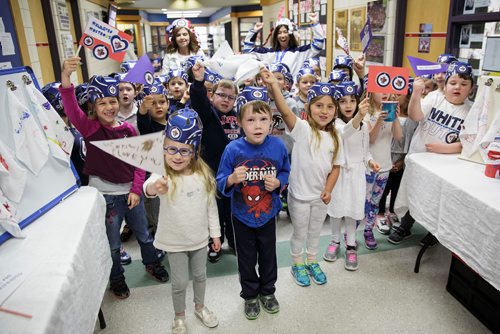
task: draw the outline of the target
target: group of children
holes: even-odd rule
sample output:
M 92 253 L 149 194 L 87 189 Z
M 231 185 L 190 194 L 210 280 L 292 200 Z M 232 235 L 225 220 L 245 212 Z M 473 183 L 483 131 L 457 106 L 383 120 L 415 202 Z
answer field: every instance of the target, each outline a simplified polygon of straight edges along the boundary
M 195 315 L 208 327 L 217 327 L 217 316 L 205 306 L 206 260 L 217 262 L 224 240 L 236 251 L 245 317 L 256 320 L 262 307 L 268 313 L 279 312 L 279 303 L 275 295 L 277 275 L 276 242 L 276 218 L 283 206 L 283 194 L 287 191 L 287 203 L 293 228 L 290 246 L 292 259 L 291 274 L 297 285 L 325 284 L 328 279 L 318 263 L 320 233 L 326 217 L 330 216 L 331 240 L 321 257 L 331 262 L 339 258 L 342 238 L 345 245 L 345 269 L 358 270 L 356 231 L 359 224 L 364 224 L 364 245 L 371 250 L 378 248 L 373 227 L 383 234 L 390 234 L 388 241 L 396 244 L 411 235 L 410 229 L 414 221 L 408 212 L 399 224 L 393 205 L 404 168 L 404 156 L 409 153 L 427 151 L 439 153 L 459 152 L 458 132 L 469 107 L 467 98 L 472 86 L 471 67 L 448 54 L 438 60 L 449 63 L 448 71 L 444 74 L 443 89 L 423 98 L 426 84 L 420 77 L 415 79 L 406 95 L 398 96 L 376 93 L 367 94 L 363 57 L 354 60 L 348 56 L 338 56 L 328 82 L 321 82 L 318 60 L 308 59 L 293 79 L 286 64 L 274 63 L 260 70 L 259 74 L 239 89 L 232 81 L 218 77 L 198 61 L 191 61 L 188 74 L 178 69 L 139 89 L 134 84 L 122 81 L 123 75 L 112 77 L 93 77 L 80 95 L 70 82 L 70 76 L 77 68 L 80 60 L 77 56 L 64 61 L 59 91 L 62 110 L 87 143 L 83 174 L 89 176 L 89 185 L 98 188 L 107 201 L 106 227 L 113 263 L 109 287 L 118 298 L 127 298 L 129 294 L 120 259 L 120 230 L 124 220 L 137 237 L 146 271 L 160 282 L 171 280 L 175 316 L 172 327 L 174 333 L 187 333 L 185 300 L 190 270 L 193 277 Z M 124 138 L 159 131 L 164 131 L 164 175 L 151 174 L 145 181 L 145 172 L 129 165 L 89 144 L 89 141 Z M 396 116 L 391 122 L 382 105 L 391 100 L 399 101 Z M 161 263 L 161 251 L 166 252 L 170 266 L 170 277 Z M 390 192 L 390 211 L 385 215 L 385 199 Z M 148 230 L 148 219 L 154 227 L 155 236 Z M 353 71 L 359 75 L 359 85 L 353 81 Z M 138 107 L 133 100 L 141 99 Z

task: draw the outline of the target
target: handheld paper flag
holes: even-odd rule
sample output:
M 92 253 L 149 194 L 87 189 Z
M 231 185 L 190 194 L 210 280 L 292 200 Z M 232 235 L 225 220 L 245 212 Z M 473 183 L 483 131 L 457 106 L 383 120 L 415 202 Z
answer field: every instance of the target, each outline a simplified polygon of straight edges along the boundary
M 338 35 L 337 44 L 345 51 L 348 56 L 349 54 L 349 48 L 347 40 L 343 35 L 343 34 L 340 28 L 336 27 L 336 30 Z
M 107 153 L 131 165 L 142 169 L 146 171 L 161 175 L 165 175 L 164 163 L 163 146 L 164 138 L 163 131 L 162 131 L 151 134 L 145 135 L 112 140 L 94 141 L 90 143 Z
M 122 81 L 135 83 L 139 83 L 143 84 L 152 85 L 154 81 L 154 68 L 147 54 L 141 56 L 135 65 L 129 70 L 125 76 Z
M 371 25 L 369 17 L 368 17 L 367 21 L 360 33 L 360 38 L 362 45 L 363 53 L 366 53 L 366 51 L 372 39 L 372 34 Z
M 368 87 L 367 91 L 370 92 L 394 94 L 407 94 L 410 69 L 406 68 L 381 66 L 380 66 L 369 66 Z
M 119 62 L 122 62 L 130 43 L 133 37 L 93 17 L 90 17 L 84 32 L 79 43 L 82 47 L 90 48 L 95 58 L 102 60 L 109 58 Z
M 441 64 L 410 56 L 407 56 L 408 59 L 416 76 L 420 76 L 430 74 L 434 74 L 439 73 L 446 72 L 449 64 L 443 63 Z

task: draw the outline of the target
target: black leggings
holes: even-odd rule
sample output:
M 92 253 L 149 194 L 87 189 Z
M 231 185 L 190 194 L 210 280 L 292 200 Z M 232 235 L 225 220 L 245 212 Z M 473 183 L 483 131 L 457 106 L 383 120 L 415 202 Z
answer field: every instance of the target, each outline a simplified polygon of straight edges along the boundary
M 384 191 L 379 203 L 379 214 L 385 213 L 386 207 L 386 200 L 389 193 L 391 194 L 390 198 L 389 209 L 390 213 L 394 213 L 394 206 L 397 195 L 401 181 L 404 170 L 401 170 L 397 172 L 390 172 L 389 174 L 387 183 Z

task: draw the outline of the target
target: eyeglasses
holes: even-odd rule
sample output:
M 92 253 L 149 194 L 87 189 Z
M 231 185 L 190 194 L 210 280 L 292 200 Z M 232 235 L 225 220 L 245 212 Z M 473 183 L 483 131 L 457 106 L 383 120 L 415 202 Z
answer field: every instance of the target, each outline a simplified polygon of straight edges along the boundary
M 214 94 L 218 96 L 222 99 L 226 99 L 226 98 L 230 101 L 234 101 L 236 98 L 236 96 L 232 95 L 228 95 L 224 93 L 220 93 L 216 92 Z
M 182 156 L 188 156 L 194 153 L 193 152 L 193 151 L 187 148 L 178 148 L 174 146 L 167 146 L 169 147 L 164 147 L 164 151 L 168 153 L 167 154 L 171 155 L 175 155 L 178 153 Z

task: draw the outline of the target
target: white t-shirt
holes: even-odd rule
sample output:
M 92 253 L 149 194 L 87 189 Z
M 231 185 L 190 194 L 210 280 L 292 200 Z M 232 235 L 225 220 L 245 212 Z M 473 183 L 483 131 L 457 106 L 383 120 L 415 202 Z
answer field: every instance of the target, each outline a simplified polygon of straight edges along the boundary
M 373 159 L 381 165 L 381 172 L 390 170 L 392 168 L 391 149 L 393 135 L 392 132 L 392 128 L 393 122 L 386 122 L 384 121 L 381 125 L 379 130 L 378 135 L 374 143 L 370 143 L 370 151 L 372 155 Z M 373 128 L 379 116 L 380 112 L 376 112 L 372 115 L 368 114 L 365 117 L 365 123 L 369 122 L 371 127 Z M 397 117 L 394 122 L 399 122 Z
M 408 154 L 427 151 L 425 145 L 433 142 L 452 143 L 457 141 L 460 130 L 466 116 L 470 108 L 470 104 L 466 102 L 462 105 L 454 105 L 447 101 L 444 96 L 436 94 L 429 97 L 429 95 L 421 102 L 421 106 L 424 117 L 416 129 L 411 142 Z
M 289 191 L 295 198 L 306 201 L 319 199 L 322 192 L 326 184 L 327 176 L 331 171 L 333 165 L 340 165 L 344 164 L 344 160 L 342 146 L 342 141 L 339 133 L 339 151 L 333 164 L 334 146 L 333 139 L 329 133 L 324 131 L 320 131 L 321 140 L 319 145 L 308 122 L 297 117 L 295 126 L 291 132 L 287 128 L 287 131 L 294 140 L 294 146 L 292 152 L 292 165 L 289 177 Z
M 160 195 L 160 207 L 157 231 L 155 235 L 154 246 L 159 249 L 169 252 L 176 252 L 197 250 L 208 245 L 208 237 L 220 237 L 221 235 L 215 196 L 209 196 L 205 190 L 204 180 L 202 176 L 198 174 L 179 176 L 176 180 L 175 194 L 169 194 L 172 189 L 172 180 L 168 178 L 169 193 L 165 195 Z M 145 182 L 143 186 L 145 196 L 148 198 L 146 190 L 148 185 L 154 182 L 162 176 L 153 173 Z
M 169 70 L 182 69 L 183 65 L 187 58 L 191 57 L 192 56 L 205 56 L 203 50 L 199 49 L 200 50 L 196 53 L 191 53 L 188 55 L 182 55 L 177 52 L 179 51 L 177 51 L 173 53 L 165 53 L 165 55 L 163 59 L 162 69 L 162 73 L 164 74 L 168 74 Z

